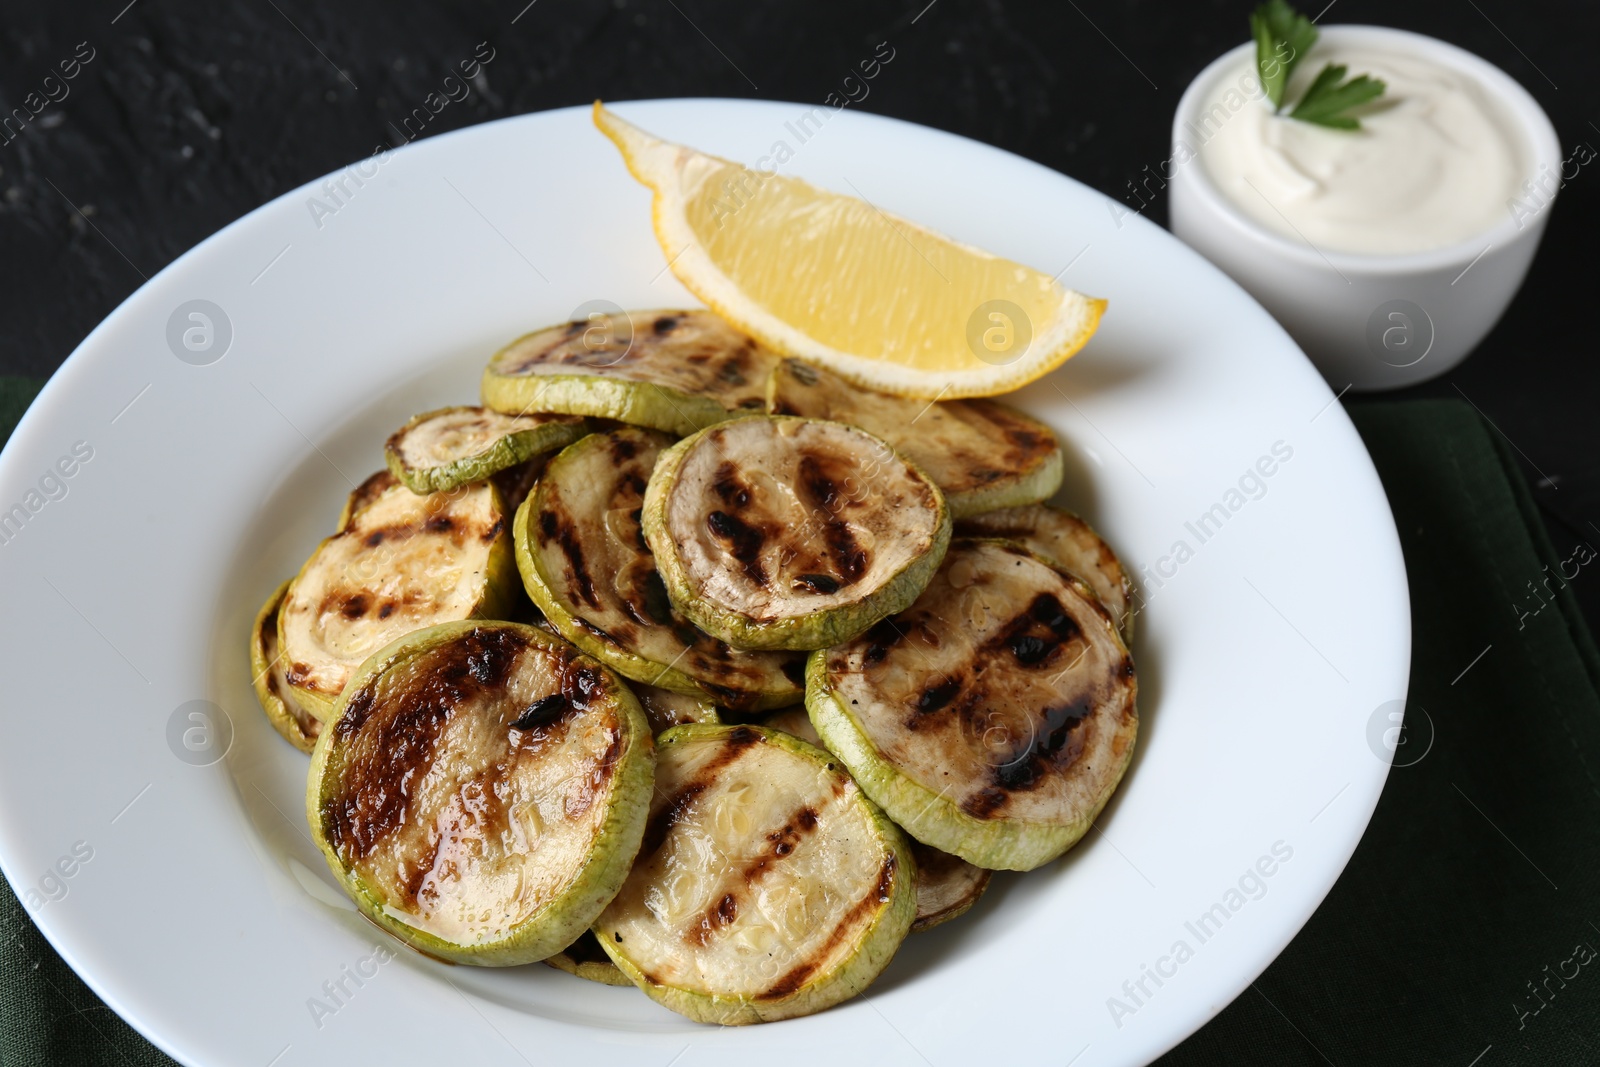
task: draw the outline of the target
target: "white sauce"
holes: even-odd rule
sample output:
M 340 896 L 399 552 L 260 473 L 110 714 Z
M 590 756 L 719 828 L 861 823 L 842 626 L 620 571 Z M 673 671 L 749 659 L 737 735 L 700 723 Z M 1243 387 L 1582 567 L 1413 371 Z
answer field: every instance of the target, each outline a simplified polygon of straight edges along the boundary
M 1308 242 L 1319 249 L 1366 254 L 1402 254 L 1420 252 L 1465 241 L 1501 223 L 1529 168 L 1523 141 L 1505 109 L 1469 74 L 1409 54 L 1381 48 L 1328 45 L 1315 47 L 1297 66 L 1286 93 L 1284 113 L 1275 116 L 1256 79 L 1253 56 L 1216 85 L 1211 107 L 1188 126 L 1188 142 L 1215 183 L 1248 217 L 1291 240 Z M 1348 78 L 1366 73 L 1387 83 L 1383 97 L 1349 113 L 1361 121 L 1361 129 L 1347 132 L 1286 117 L 1320 70 L 1329 62 L 1346 65 Z

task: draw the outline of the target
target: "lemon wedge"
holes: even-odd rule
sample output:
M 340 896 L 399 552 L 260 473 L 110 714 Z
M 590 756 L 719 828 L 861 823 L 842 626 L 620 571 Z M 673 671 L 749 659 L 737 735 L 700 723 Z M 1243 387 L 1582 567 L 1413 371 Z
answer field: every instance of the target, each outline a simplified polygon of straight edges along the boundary
M 866 200 L 822 190 L 802 180 L 739 164 L 661 140 L 620 118 L 596 100 L 593 122 L 617 145 L 631 174 L 654 191 L 654 231 L 674 274 L 694 294 L 736 327 L 786 355 L 824 364 L 857 384 L 894 395 L 947 398 L 989 396 L 1010 391 L 1051 371 L 1079 350 L 1095 331 L 1106 302 L 1067 289 L 1045 273 L 960 243 L 879 209 Z

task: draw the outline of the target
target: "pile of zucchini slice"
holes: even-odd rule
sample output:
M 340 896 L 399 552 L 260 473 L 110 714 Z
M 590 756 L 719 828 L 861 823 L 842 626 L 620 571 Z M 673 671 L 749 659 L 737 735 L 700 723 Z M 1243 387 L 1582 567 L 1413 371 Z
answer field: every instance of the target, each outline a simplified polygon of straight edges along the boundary
M 661 310 L 550 326 L 517 340 L 489 359 L 480 406 L 446 407 L 412 417 L 385 444 L 385 467 L 351 492 L 333 532 L 259 610 L 248 640 L 254 687 L 271 726 L 310 757 L 307 821 L 333 875 L 366 917 L 421 954 L 480 967 L 543 963 L 594 983 L 636 988 L 669 1009 L 706 1024 L 765 1023 L 820 1011 L 860 993 L 888 965 L 906 935 L 956 919 L 980 900 L 995 870 L 1033 870 L 1082 838 L 1127 771 L 1137 732 L 1132 585 L 1112 549 L 1079 517 L 1046 503 L 1062 483 L 1062 450 L 1049 428 L 994 400 L 923 402 L 873 394 L 767 349 L 705 310 Z

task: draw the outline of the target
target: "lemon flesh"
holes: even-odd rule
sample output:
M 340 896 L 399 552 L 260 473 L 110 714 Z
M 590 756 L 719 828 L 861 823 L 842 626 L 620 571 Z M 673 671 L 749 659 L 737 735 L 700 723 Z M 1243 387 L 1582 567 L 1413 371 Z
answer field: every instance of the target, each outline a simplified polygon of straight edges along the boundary
M 595 124 L 617 144 L 632 174 L 655 191 L 654 222 L 657 237 L 675 274 L 693 292 L 734 325 L 787 355 L 820 361 L 855 382 L 900 396 L 994 396 L 1041 376 L 1073 355 L 1094 332 L 1105 303 L 1067 289 L 1047 274 L 961 243 L 888 213 L 866 200 L 821 189 L 799 179 L 762 171 L 662 141 L 622 120 L 596 102 Z

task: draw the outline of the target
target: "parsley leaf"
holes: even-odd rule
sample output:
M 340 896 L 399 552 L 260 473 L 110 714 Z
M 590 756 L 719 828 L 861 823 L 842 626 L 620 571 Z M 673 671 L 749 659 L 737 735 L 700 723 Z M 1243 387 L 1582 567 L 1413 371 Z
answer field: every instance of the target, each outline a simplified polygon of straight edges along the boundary
M 1314 47 L 1319 35 L 1317 27 L 1284 0 L 1265 0 L 1250 14 L 1250 25 L 1256 48 L 1256 64 L 1265 93 L 1277 113 L 1282 111 L 1288 82 L 1297 64 Z M 1364 74 L 1346 81 L 1347 66 L 1329 63 L 1325 66 L 1289 113 L 1290 118 L 1337 129 L 1352 130 L 1360 128 L 1359 119 L 1344 113 L 1383 95 L 1386 87 L 1384 82 Z
M 1359 120 L 1341 113 L 1375 99 L 1383 94 L 1386 87 L 1384 82 L 1364 74 L 1344 82 L 1347 66 L 1331 64 L 1325 66 L 1290 113 L 1290 118 L 1335 128 L 1352 130 L 1359 128 Z
M 1250 23 L 1256 46 L 1256 62 L 1266 94 L 1276 109 L 1281 109 L 1288 79 L 1295 65 L 1312 48 L 1318 37 L 1318 31 L 1314 24 L 1294 10 L 1286 0 L 1266 0 L 1251 13 Z

